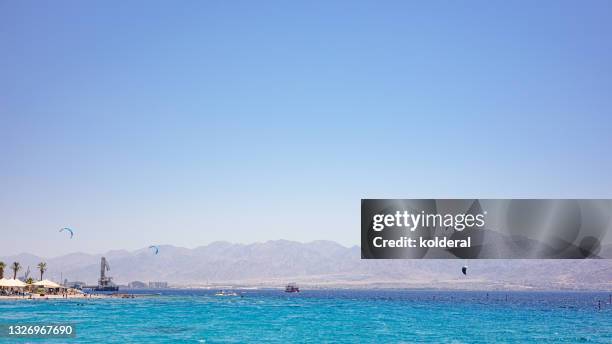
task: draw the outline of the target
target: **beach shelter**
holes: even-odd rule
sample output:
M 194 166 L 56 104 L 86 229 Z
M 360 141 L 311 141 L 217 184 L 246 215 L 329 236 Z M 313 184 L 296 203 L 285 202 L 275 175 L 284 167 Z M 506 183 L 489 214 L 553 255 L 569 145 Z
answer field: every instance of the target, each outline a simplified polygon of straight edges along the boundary
M 0 287 L 8 287 L 8 279 L 4 278 L 1 278 L 0 281 Z
M 1 287 L 22 288 L 26 286 L 27 286 L 27 284 L 19 280 L 15 279 L 0 279 L 0 287 Z
M 44 279 L 46 280 L 39 281 L 32 284 L 32 285 L 37 286 L 54 289 L 57 288 L 66 288 L 52 281 L 48 280 Z
M 12 284 L 12 287 L 23 288 L 27 286 L 28 285 L 20 280 L 16 279 L 10 279 L 9 282 L 10 283 Z

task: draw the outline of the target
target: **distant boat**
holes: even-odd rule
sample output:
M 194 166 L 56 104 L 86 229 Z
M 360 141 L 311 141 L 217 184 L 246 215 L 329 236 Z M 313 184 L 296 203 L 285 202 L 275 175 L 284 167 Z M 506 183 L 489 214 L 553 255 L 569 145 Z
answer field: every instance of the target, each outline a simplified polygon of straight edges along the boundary
M 117 286 L 97 286 L 93 288 L 93 291 L 100 291 L 105 292 L 114 291 L 118 291 L 119 289 L 119 287 Z
M 285 288 L 285 292 L 290 293 L 296 293 L 300 292 L 300 290 L 298 286 L 294 283 L 289 283 Z
M 221 290 L 216 293 L 215 292 L 215 296 L 238 296 L 238 294 L 234 292 L 229 292 L 222 290 Z

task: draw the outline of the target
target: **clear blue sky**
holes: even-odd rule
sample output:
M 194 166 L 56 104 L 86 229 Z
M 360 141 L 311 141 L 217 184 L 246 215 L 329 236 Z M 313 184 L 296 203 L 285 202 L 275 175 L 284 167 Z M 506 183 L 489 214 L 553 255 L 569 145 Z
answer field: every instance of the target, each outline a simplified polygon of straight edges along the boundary
M 469 197 L 612 197 L 612 1 L 487 1 L 477 2 L 345 1 L 272 2 L 260 1 L 101 1 L 96 4 L 80 1 L 1 1 L 0 12 L 0 256 L 25 251 L 42 255 L 140 248 L 154 243 L 193 247 L 217 240 L 247 243 L 279 238 L 302 241 L 329 239 L 349 246 L 358 243 L 360 198 Z M 78 230 L 73 241 L 56 232 L 65 225 Z

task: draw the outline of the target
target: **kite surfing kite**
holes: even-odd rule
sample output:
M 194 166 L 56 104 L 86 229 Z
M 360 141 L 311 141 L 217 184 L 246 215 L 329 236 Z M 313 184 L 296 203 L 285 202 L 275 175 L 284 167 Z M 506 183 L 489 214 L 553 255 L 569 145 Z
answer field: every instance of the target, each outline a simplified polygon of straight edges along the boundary
M 65 232 L 63 231 L 69 232 L 70 236 L 70 239 L 72 239 L 74 234 L 73 230 L 67 227 L 66 227 L 59 229 L 59 232 Z
M 159 248 L 156 246 L 155 245 L 151 245 L 150 247 L 149 245 L 149 249 L 150 249 L 154 250 L 154 254 L 157 255 L 159 252 Z
M 467 275 L 467 267 L 468 269 L 467 265 L 466 265 L 462 267 L 462 270 L 461 270 L 464 275 Z

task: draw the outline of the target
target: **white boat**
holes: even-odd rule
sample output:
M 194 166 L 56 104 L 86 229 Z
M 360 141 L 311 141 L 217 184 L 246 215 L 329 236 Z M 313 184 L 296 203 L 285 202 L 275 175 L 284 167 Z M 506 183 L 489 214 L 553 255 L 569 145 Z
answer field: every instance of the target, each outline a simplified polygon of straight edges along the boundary
M 234 292 L 230 291 L 227 291 L 221 290 L 216 293 L 215 292 L 215 296 L 238 296 L 238 294 Z

